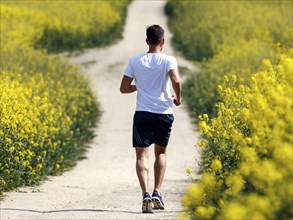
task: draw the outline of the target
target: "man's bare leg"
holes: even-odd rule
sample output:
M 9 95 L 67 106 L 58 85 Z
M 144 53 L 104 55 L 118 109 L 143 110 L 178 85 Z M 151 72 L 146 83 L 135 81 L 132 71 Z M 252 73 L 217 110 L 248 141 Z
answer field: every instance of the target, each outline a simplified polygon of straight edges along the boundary
M 136 170 L 139 181 L 141 188 L 143 196 L 145 192 L 148 192 L 148 155 L 149 149 L 144 147 L 135 147 L 136 151 Z
M 161 190 L 161 188 L 163 180 L 165 174 L 166 166 L 166 147 L 160 146 L 156 144 L 155 145 L 155 156 L 154 171 L 155 178 L 154 189 L 158 191 L 159 193 Z

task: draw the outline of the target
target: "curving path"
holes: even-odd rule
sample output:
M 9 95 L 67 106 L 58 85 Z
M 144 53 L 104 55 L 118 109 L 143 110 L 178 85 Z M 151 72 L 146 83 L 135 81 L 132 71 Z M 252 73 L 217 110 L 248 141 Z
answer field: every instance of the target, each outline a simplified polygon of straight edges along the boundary
M 199 157 L 195 148 L 199 135 L 194 129 L 184 105 L 175 108 L 175 120 L 167 155 L 168 163 L 162 192 L 165 198 L 166 209 L 153 214 L 141 214 L 141 193 L 135 171 L 135 155 L 131 145 L 131 136 L 132 118 L 135 107 L 135 94 L 123 95 L 119 93 L 120 80 L 129 58 L 138 53 L 144 52 L 148 49 L 145 40 L 145 29 L 147 25 L 156 24 L 162 25 L 165 29 L 166 44 L 163 52 L 176 56 L 179 65 L 192 68 L 191 64 L 177 56 L 170 46 L 171 35 L 167 28 L 167 19 L 163 13 L 164 1 L 133 1 L 129 8 L 123 39 L 113 46 L 101 49 L 93 49 L 85 51 L 81 54 L 69 57 L 70 62 L 82 64 L 91 85 L 96 93 L 103 112 L 98 126 L 95 130 L 96 137 L 92 142 L 84 160 L 78 162 L 77 166 L 60 176 L 51 177 L 38 187 L 25 187 L 13 192 L 8 193 L 5 200 L 1 202 L 0 219 L 63 219 L 175 219 L 181 210 L 181 198 L 189 182 L 185 172 L 188 167 L 198 169 L 196 161 Z M 153 172 L 150 168 L 150 182 L 153 182 Z M 150 167 L 151 169 L 154 157 L 150 156 Z

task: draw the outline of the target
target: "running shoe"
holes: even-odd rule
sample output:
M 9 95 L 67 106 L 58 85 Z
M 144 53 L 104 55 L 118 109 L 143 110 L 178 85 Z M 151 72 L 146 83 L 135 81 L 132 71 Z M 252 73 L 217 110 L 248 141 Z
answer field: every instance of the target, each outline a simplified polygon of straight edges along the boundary
M 144 195 L 142 203 L 142 213 L 154 213 L 152 199 L 147 191 Z
M 154 207 L 154 209 L 159 209 L 164 210 L 164 206 L 163 199 L 161 193 L 160 193 L 157 191 L 155 189 L 152 195 L 152 200 Z

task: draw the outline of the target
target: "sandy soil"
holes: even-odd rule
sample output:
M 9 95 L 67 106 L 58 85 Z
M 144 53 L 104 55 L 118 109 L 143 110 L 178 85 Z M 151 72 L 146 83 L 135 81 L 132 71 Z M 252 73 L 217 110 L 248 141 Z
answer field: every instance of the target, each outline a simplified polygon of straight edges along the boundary
M 175 53 L 170 46 L 171 33 L 167 30 L 167 21 L 163 11 L 165 1 L 134 1 L 129 8 L 123 39 L 113 46 L 101 49 L 86 50 L 81 54 L 69 57 L 70 62 L 82 64 L 90 83 L 96 94 L 101 107 L 102 113 L 98 126 L 95 130 L 96 136 L 92 142 L 84 160 L 78 162 L 77 166 L 60 176 L 50 177 L 38 187 L 25 187 L 9 193 L 1 204 L 0 215 L 1 219 L 144 219 L 175 219 L 182 209 L 181 200 L 189 180 L 186 174 L 186 168 L 191 167 L 195 170 L 198 169 L 196 161 L 199 157 L 195 145 L 198 140 L 199 135 L 192 124 L 184 105 L 175 108 L 175 120 L 167 156 L 168 164 L 162 191 L 165 199 L 166 210 L 158 211 L 154 214 L 141 214 L 141 193 L 135 170 L 135 155 L 131 143 L 131 134 L 132 118 L 135 108 L 135 94 L 123 95 L 119 92 L 120 81 L 129 58 L 134 55 L 148 51 L 145 42 L 145 26 L 157 23 L 165 28 L 166 45 L 163 52 L 172 55 L 176 56 L 179 66 L 194 67 Z M 150 183 L 154 182 L 152 169 L 154 158 L 151 153 L 150 158 Z

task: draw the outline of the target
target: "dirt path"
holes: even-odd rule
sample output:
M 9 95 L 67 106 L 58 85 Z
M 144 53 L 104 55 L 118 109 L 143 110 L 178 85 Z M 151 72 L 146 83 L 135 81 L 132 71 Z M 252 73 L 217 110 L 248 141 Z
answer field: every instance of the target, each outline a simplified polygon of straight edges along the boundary
M 135 171 L 135 155 L 131 145 L 131 136 L 132 116 L 135 109 L 135 94 L 127 95 L 121 95 L 119 91 L 120 81 L 125 67 L 129 58 L 134 55 L 146 51 L 145 36 L 144 32 L 147 25 L 158 23 L 167 29 L 166 18 L 163 12 L 164 1 L 134 1 L 130 6 L 123 40 L 108 48 L 89 50 L 82 54 L 69 58 L 72 63 L 83 64 L 92 86 L 97 94 L 103 113 L 98 127 L 95 131 L 97 136 L 90 145 L 86 159 L 78 162 L 76 167 L 60 176 L 51 177 L 38 187 L 31 187 L 21 188 L 17 191 L 8 193 L 6 199 L 1 202 L 0 219 L 107 219 L 174 219 L 181 210 L 181 198 L 189 181 L 185 172 L 186 168 L 191 167 L 197 170 L 195 157 L 199 158 L 194 147 L 199 135 L 193 128 L 184 106 L 175 109 L 175 119 L 173 131 L 168 149 L 168 164 L 162 192 L 165 198 L 166 210 L 152 214 L 141 214 L 141 193 Z M 163 52 L 176 56 L 179 66 L 191 65 L 175 55 L 170 46 L 170 33 L 166 29 L 166 45 Z M 153 182 L 153 173 L 150 169 L 150 182 Z M 150 168 L 153 163 L 154 156 L 150 156 Z

